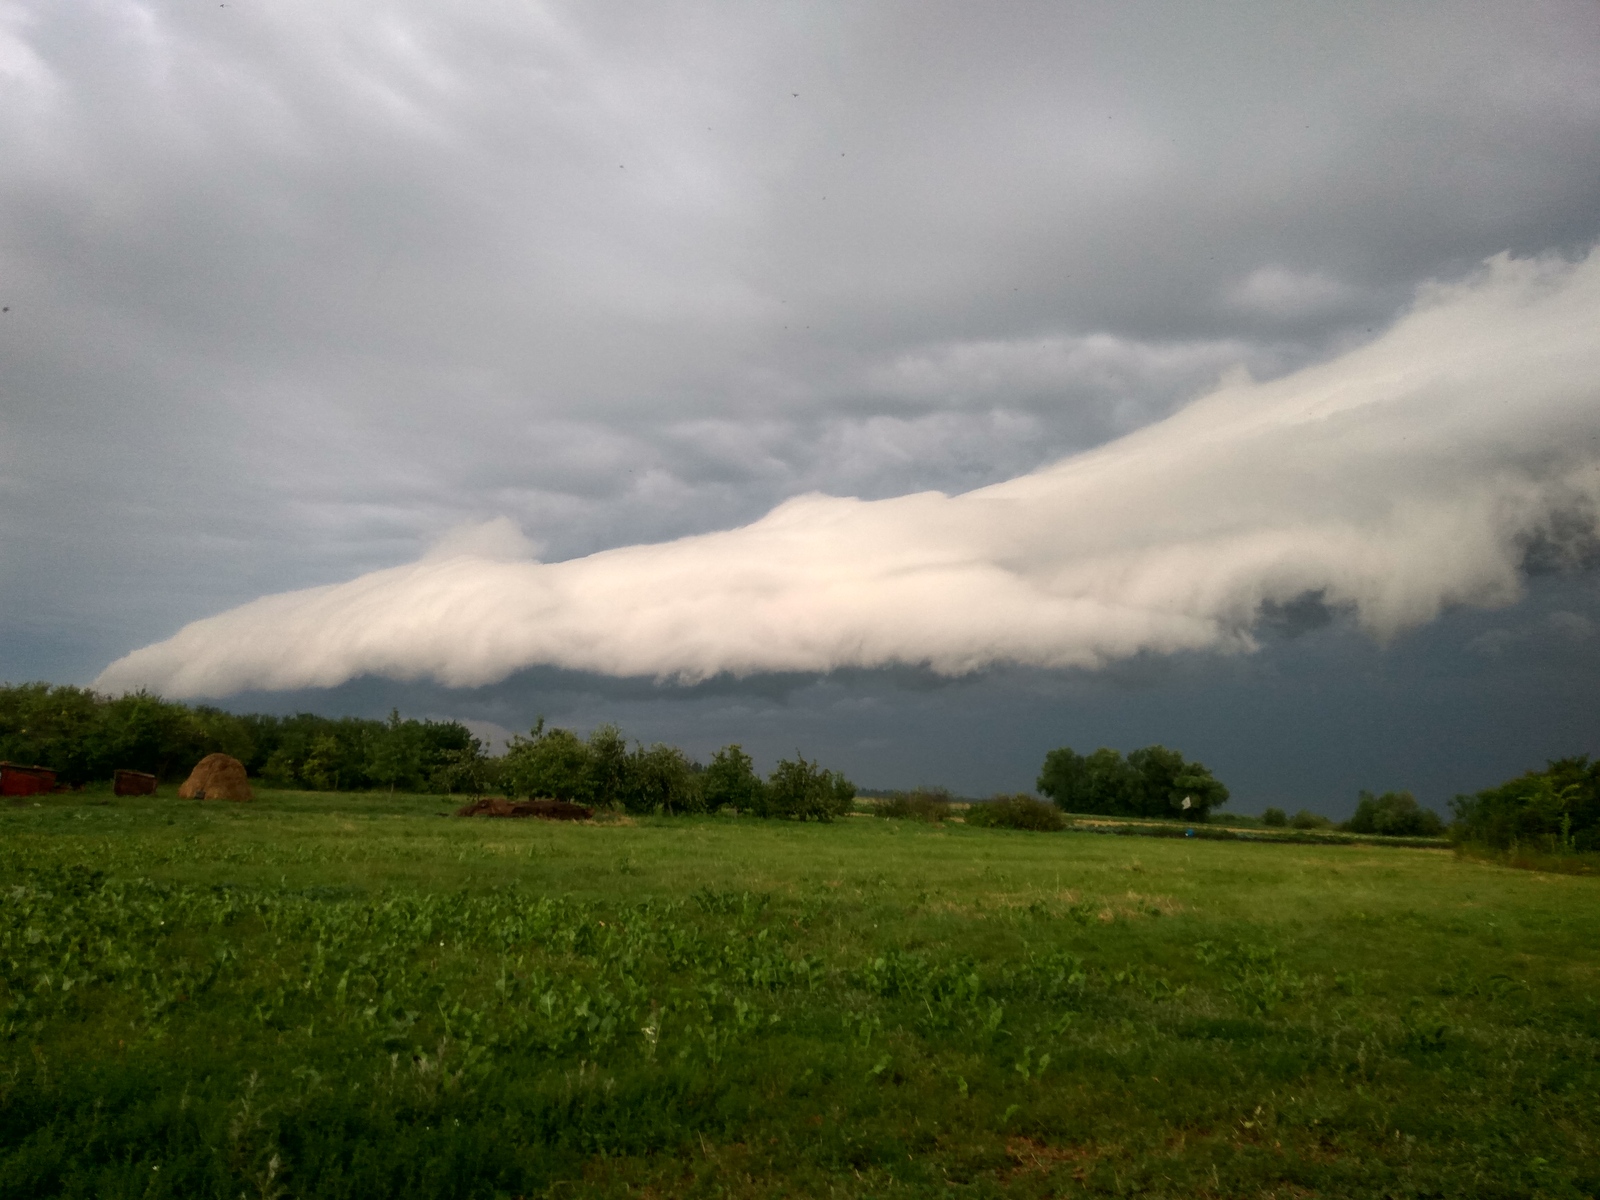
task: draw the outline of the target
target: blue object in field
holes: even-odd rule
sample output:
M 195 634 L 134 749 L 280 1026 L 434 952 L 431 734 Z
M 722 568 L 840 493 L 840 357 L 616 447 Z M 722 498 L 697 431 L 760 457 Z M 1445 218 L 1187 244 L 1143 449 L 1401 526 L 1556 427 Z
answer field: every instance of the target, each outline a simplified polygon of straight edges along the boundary
M 1196 836 L 1194 828 L 1188 828 L 1185 835 L 1187 837 L 1192 837 Z

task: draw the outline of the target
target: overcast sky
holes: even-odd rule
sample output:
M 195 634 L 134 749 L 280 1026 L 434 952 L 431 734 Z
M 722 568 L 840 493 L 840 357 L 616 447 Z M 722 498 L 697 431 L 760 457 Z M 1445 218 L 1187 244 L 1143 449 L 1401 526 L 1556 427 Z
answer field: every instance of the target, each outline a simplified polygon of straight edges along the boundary
M 1600 752 L 1600 597 L 1592 568 L 1600 429 L 1600 303 L 1600 5 L 1574 4 L 453 5 L 0 2 L 0 522 L 0 677 L 85 683 L 147 645 L 144 672 L 104 679 L 251 704 L 465 716 L 516 729 L 541 711 L 584 728 L 603 719 L 704 752 L 727 740 L 841 762 L 869 786 L 940 781 L 970 792 L 1029 785 L 1045 747 L 1167 743 L 1215 765 L 1249 811 L 1268 801 L 1343 811 L 1361 787 L 1410 786 L 1432 804 L 1562 753 Z M 232 610 L 261 596 L 330 586 L 294 608 Z M 587 555 L 706 534 L 667 551 Z M 464 596 L 421 592 L 442 571 Z M 972 572 L 903 579 L 957 561 Z M 639 603 L 684 598 L 667 617 Z

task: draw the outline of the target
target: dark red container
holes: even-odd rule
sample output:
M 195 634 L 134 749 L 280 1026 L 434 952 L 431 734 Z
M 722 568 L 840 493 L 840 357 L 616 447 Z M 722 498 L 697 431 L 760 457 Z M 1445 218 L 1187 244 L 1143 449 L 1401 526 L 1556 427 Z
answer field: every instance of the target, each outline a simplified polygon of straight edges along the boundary
M 0 796 L 28 796 L 50 793 L 55 786 L 56 773 L 49 769 L 36 766 L 23 766 L 7 762 L 0 762 Z

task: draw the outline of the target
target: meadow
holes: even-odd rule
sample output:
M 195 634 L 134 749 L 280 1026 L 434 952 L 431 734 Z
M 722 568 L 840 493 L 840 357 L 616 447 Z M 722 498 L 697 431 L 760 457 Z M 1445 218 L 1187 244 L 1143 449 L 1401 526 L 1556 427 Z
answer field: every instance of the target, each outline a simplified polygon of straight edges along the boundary
M 1507 869 L 1434 848 L 1111 837 L 855 818 L 822 824 L 711 816 L 572 823 L 444 819 L 442 797 L 264 792 L 245 805 L 177 801 L 169 795 L 128 801 L 90 792 L 0 807 L 0 1197 L 791 1196 L 1593 1196 L 1600 1192 L 1600 880 Z

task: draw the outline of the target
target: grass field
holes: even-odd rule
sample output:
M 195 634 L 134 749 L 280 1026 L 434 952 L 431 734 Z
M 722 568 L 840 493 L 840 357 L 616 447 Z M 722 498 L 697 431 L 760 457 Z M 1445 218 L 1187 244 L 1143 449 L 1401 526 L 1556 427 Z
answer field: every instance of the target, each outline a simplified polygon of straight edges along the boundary
M 129 1197 L 610 1196 L 1594 1196 L 1600 1188 L 1600 880 L 1502 869 L 1437 850 L 1019 833 L 855 818 L 826 826 L 709 817 L 592 825 L 441 819 L 442 798 L 266 793 L 250 806 L 80 795 L 0 808 L 0 1195 Z

